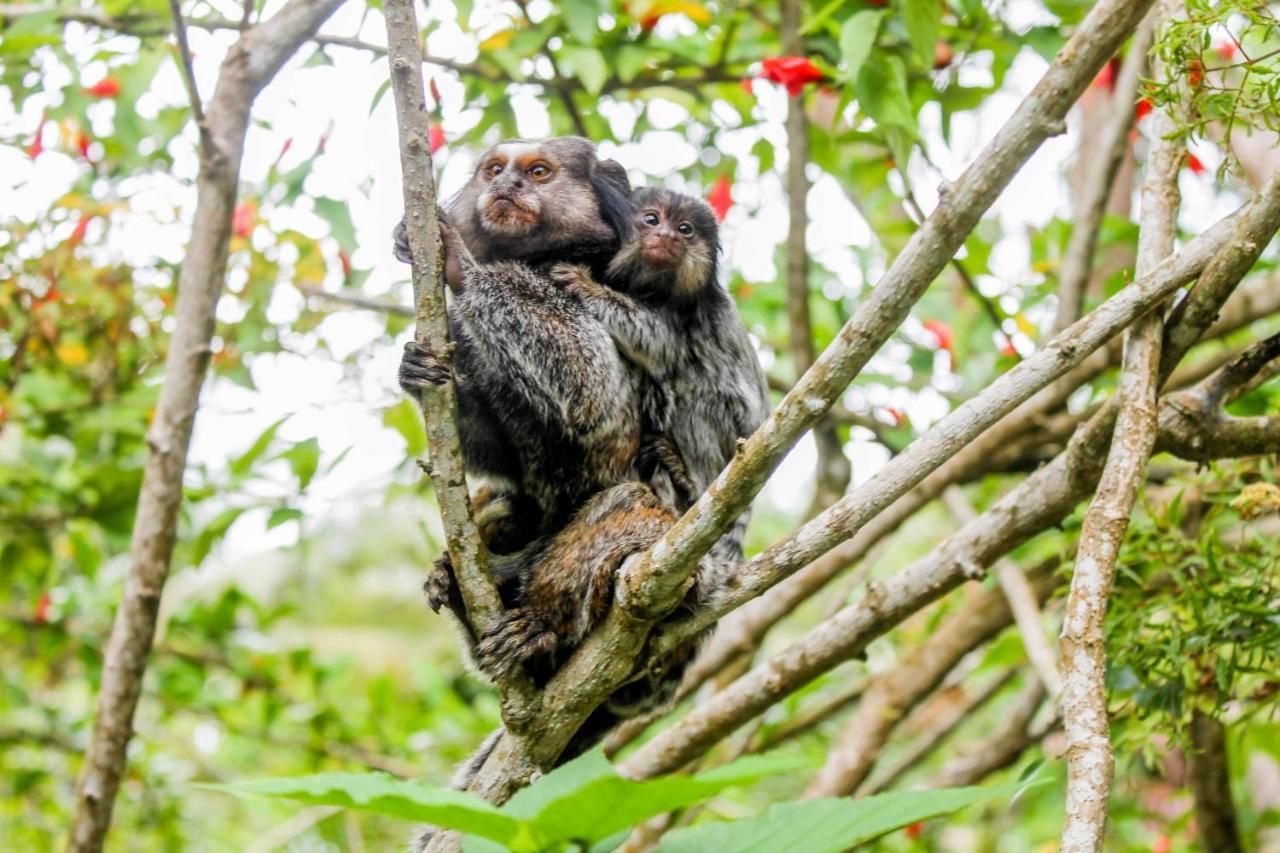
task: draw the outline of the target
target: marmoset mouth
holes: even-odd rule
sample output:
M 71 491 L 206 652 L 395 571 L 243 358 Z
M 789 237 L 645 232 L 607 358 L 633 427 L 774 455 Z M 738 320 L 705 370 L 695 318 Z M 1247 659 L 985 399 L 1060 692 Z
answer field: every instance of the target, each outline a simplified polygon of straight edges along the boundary
M 512 198 L 498 197 L 500 198 L 490 198 L 486 204 L 483 217 L 492 224 L 507 227 L 519 226 L 524 227 L 530 227 L 537 224 L 539 217 L 538 213 L 522 204 L 519 200 Z

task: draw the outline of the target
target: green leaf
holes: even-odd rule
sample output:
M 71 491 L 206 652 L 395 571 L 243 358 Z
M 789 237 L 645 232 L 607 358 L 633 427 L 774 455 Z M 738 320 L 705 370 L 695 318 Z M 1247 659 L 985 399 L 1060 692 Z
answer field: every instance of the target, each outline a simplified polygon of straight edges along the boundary
M 674 776 L 637 782 L 620 776 L 599 750 L 594 750 L 553 771 L 528 788 L 517 793 L 503 808 L 504 813 L 531 821 L 541 834 L 557 839 L 596 842 L 656 815 L 698 802 L 726 788 L 806 765 L 806 760 L 791 756 L 753 756 L 696 776 Z
M 858 77 L 855 88 L 860 107 L 880 125 L 896 127 L 906 131 L 912 136 L 916 136 L 916 124 L 914 112 L 907 91 L 905 67 L 900 57 L 889 55 L 864 65 Z
M 290 521 L 295 521 L 299 520 L 303 517 L 303 513 L 298 509 L 286 507 L 282 507 L 273 511 L 270 515 L 266 525 L 266 529 L 270 530 Z
M 315 212 L 329 223 L 332 235 L 337 241 L 340 247 L 349 254 L 355 251 L 356 247 L 355 229 L 348 207 L 344 202 L 325 197 L 314 198 Z
M 652 51 L 632 45 L 622 45 L 615 54 L 615 68 L 620 81 L 624 83 L 632 82 L 655 55 Z
M 369 109 L 369 115 L 371 116 L 377 108 L 380 102 L 389 90 L 390 84 L 390 77 L 381 83 L 372 97 Z
M 305 490 L 312 479 L 318 467 L 320 451 L 318 440 L 314 438 L 310 438 L 296 444 L 276 457 L 288 461 L 295 476 L 298 480 L 300 489 Z
M 268 426 L 258 437 L 245 453 L 231 461 L 229 465 L 230 472 L 237 477 L 243 476 L 251 469 L 254 463 L 264 454 L 275 437 L 280 427 L 290 416 L 286 415 Z
M 564 0 L 562 7 L 564 18 L 570 34 L 576 42 L 583 44 L 591 44 L 597 35 L 599 10 L 597 0 Z
M 523 840 L 526 833 L 515 819 L 501 813 L 491 805 L 470 794 L 453 790 L 432 788 L 379 773 L 331 773 L 289 778 L 254 780 L 227 784 L 198 786 L 233 794 L 282 798 L 314 805 L 328 805 L 355 809 L 471 833 L 511 846 Z
M 904 21 L 909 38 L 924 67 L 931 69 L 933 66 L 939 27 L 939 7 L 936 0 L 904 0 L 903 7 Z
M 404 398 L 394 406 L 386 410 L 383 415 L 383 424 L 397 431 L 405 439 L 407 455 L 418 456 L 427 449 L 427 437 L 418 406 L 408 398 Z
M 658 853 L 701 853 L 705 851 L 733 851 L 737 853 L 837 853 L 912 823 L 956 811 L 978 802 L 1015 791 L 1014 785 L 987 788 L 970 787 L 929 791 L 900 791 L 855 800 L 840 798 L 775 804 L 757 817 L 729 822 L 707 823 L 675 831 L 664 838 Z
M 581 81 L 587 92 L 593 95 L 599 94 L 608 76 L 608 66 L 602 53 L 594 48 L 582 47 L 565 47 L 560 53 L 562 64 L 567 72 Z
M 840 41 L 841 54 L 846 67 L 845 75 L 848 80 L 856 80 L 875 44 L 880 24 L 884 14 L 883 10 L 862 10 L 846 20 L 841 30 Z

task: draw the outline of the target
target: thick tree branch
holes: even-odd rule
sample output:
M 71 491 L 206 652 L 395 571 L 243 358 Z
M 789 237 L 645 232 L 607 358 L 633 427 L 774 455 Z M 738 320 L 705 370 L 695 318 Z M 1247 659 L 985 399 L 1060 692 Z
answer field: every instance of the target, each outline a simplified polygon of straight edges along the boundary
M 341 0 L 292 0 L 272 18 L 242 36 L 229 50 L 207 109 L 207 142 L 202 146 L 192 235 L 178 278 L 176 320 L 166 359 L 165 379 L 147 437 L 150 450 L 143 475 L 124 590 L 105 652 L 94 727 L 77 786 L 75 813 L 68 840 L 69 851 L 100 851 L 110 825 L 114 801 L 124 772 L 133 719 L 154 634 L 160 599 L 172 556 L 186 460 L 200 392 L 210 357 L 216 305 L 223 282 L 244 141 L 252 105 L 258 92 L 340 4 Z
M 1030 95 L 968 170 L 943 195 L 943 200 L 912 238 L 879 283 L 826 350 L 698 502 L 624 577 L 621 589 L 632 587 L 643 600 L 662 603 L 657 612 L 673 605 L 695 562 L 701 557 L 747 505 L 799 436 L 813 426 L 903 319 L 1015 173 L 1050 134 L 1061 132 L 1065 113 L 1103 63 L 1133 29 L 1150 3 L 1113 1 L 1097 3 Z
M 1106 123 L 1102 129 L 1102 155 L 1085 164 L 1085 174 L 1074 206 L 1074 221 L 1070 238 L 1060 267 L 1057 309 L 1050 334 L 1056 334 L 1075 322 L 1081 315 L 1100 229 L 1116 176 L 1130 146 L 1129 133 L 1133 126 L 1138 87 L 1153 40 L 1154 26 L 1150 15 L 1134 36 L 1115 82 Z
M 1104 839 L 1114 761 L 1111 749 L 1105 678 L 1106 667 L 1104 621 L 1118 556 L 1156 438 L 1163 318 L 1157 313 L 1140 319 L 1127 334 L 1116 402 L 1118 413 L 1110 450 L 1095 500 L 1086 513 L 1063 621 L 1060 644 L 1063 691 L 1061 705 L 1067 736 L 1068 786 L 1062 849 L 1068 853 L 1100 850 Z M 1157 267 L 1173 251 L 1180 198 L 1177 181 L 1184 146 L 1173 137 L 1173 117 L 1163 108 L 1154 118 L 1153 139 L 1142 194 L 1142 208 L 1135 277 Z M 1170 2 L 1161 2 L 1151 14 L 1156 20 L 1172 11 Z
M 959 451 L 964 445 L 1057 377 L 1079 364 L 1088 354 L 1168 297 L 1176 288 L 1193 278 L 1216 257 L 1215 252 L 1248 229 L 1268 222 L 1280 207 L 1269 196 L 1267 204 L 1256 203 L 1216 224 L 1151 273 L 1139 279 L 959 407 L 882 468 L 874 477 L 790 536 L 748 561 L 739 575 L 739 585 L 718 607 L 665 629 L 662 644 L 690 635 L 717 617 L 764 591 L 796 568 L 816 558 L 858 530 Z
M 850 795 L 864 782 L 901 717 L 937 687 L 953 667 L 973 649 L 997 635 L 1012 623 L 1013 615 L 999 587 L 987 589 L 949 614 L 925 642 L 904 657 L 896 666 L 873 681 L 864 694 L 855 713 L 829 754 L 827 761 L 805 793 L 806 798 Z M 1046 598 L 1054 586 L 1055 560 L 1033 569 L 1029 579 L 1039 600 Z
M 979 517 L 962 528 L 921 559 L 884 584 L 872 588 L 863 600 L 846 608 L 690 711 L 688 715 L 650 740 L 622 763 L 624 772 L 643 779 L 680 768 L 737 727 L 824 672 L 864 651 L 869 642 L 910 615 L 958 586 L 966 578 L 980 576 L 985 566 L 1061 520 L 1096 487 L 1114 423 L 1115 406 L 1107 405 L 1078 431 L 1062 454 L 1024 480 Z M 1230 292 L 1223 279 L 1240 279 L 1280 224 L 1280 185 L 1274 179 L 1238 220 L 1233 236 L 1214 239 L 1220 250 L 1195 288 L 1225 298 Z M 1267 435 L 1255 430 L 1248 439 L 1228 446 L 1233 455 L 1268 453 L 1280 449 L 1280 430 Z M 1196 433 L 1190 442 L 1169 436 L 1166 448 L 1173 452 L 1203 452 L 1208 440 L 1205 433 Z M 1206 303 L 1179 322 L 1189 323 L 1188 316 L 1203 319 L 1216 313 Z M 1194 341 L 1199 334 L 1175 326 L 1169 337 Z M 1166 340 L 1164 350 L 1174 365 L 1184 353 Z M 1252 258 L 1238 248 L 1242 244 L 1251 246 Z
M 415 338 L 436 353 L 449 354 L 442 266 L 443 261 L 437 213 L 435 180 L 428 137 L 430 128 L 421 69 L 417 22 L 412 0 L 389 0 L 384 6 L 388 36 L 391 83 L 397 114 L 407 232 L 412 256 L 412 276 L 416 303 Z M 470 622 L 481 634 L 503 610 L 487 569 L 488 557 L 471 512 L 457 427 L 457 401 L 455 384 L 449 379 L 437 389 L 422 393 L 420 401 L 424 416 L 430 452 L 430 472 L 445 529 L 447 547 Z

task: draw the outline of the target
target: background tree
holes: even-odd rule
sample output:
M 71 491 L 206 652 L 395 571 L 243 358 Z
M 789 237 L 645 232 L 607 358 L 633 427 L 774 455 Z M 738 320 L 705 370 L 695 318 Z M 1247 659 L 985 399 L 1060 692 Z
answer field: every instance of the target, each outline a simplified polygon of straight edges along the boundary
M 767 749 L 807 757 L 803 767 L 650 824 L 632 840 L 820 791 L 851 793 L 974 782 L 1061 756 L 1056 717 L 1081 709 L 1043 699 L 1044 649 L 1057 634 L 1062 597 L 1076 553 L 1099 545 L 1083 512 L 1107 461 L 1112 425 L 1135 409 L 1115 387 L 1136 368 L 1117 335 L 1187 282 L 1196 282 L 1163 325 L 1154 447 L 1116 563 L 1116 586 L 1103 628 L 1116 774 L 1108 829 L 1119 844 L 1231 846 L 1262 837 L 1275 799 L 1274 675 L 1275 519 L 1276 343 L 1280 296 L 1270 272 L 1277 200 L 1264 134 L 1274 130 L 1274 12 L 1252 3 L 1186 3 L 1159 32 L 1146 70 L 1131 4 L 1025 4 L 874 2 L 758 4 L 531 2 L 430 7 L 421 18 L 433 148 L 443 193 L 456 188 L 476 149 L 500 136 L 585 133 L 630 168 L 634 179 L 705 194 L 724 220 L 730 286 L 780 395 L 799 382 L 768 429 L 746 446 L 722 502 L 672 533 L 683 561 L 774 470 L 752 529 L 746 606 L 726 615 L 664 731 L 637 748 L 638 724 L 610 740 L 626 771 L 644 776 Z M 402 842 L 403 828 L 383 818 L 230 799 L 188 783 L 364 767 L 437 783 L 499 718 L 495 693 L 460 670 L 448 634 L 420 608 L 415 588 L 444 538 L 433 493 L 410 460 L 426 447 L 417 413 L 393 391 L 395 340 L 409 324 L 407 275 L 390 263 L 386 235 L 402 210 L 379 7 L 336 3 L 196 4 L 173 9 L 157 4 L 1 5 L 0 172 L 13 203 L 0 241 L 0 554 L 10 599 L 3 623 L 3 837 L 36 850 L 64 843 L 77 804 L 72 779 L 117 778 L 116 832 L 144 846 L 274 847 L 310 835 L 353 849 Z M 937 819 L 883 843 L 975 847 L 994 837 L 1027 847 L 1060 836 L 1066 781 L 1059 771 L 1009 806 L 993 799 L 982 821 Z M 1163 266 L 1124 262 L 1142 243 L 1122 204 L 1090 218 L 1086 199 L 1132 198 L 1146 232 L 1151 175 L 1180 183 L 1180 246 Z M 656 617 L 688 562 L 644 563 L 629 587 Z M 112 791 L 82 785 L 73 846 L 93 850 L 105 829 Z M 1069 195 L 1062 179 L 1076 145 L 1098 139 L 1140 168 L 1083 168 Z M 493 795 L 540 762 L 532 731 L 485 778 Z M 615 625 L 577 665 L 634 644 L 646 626 Z M 582 681 L 550 696 L 553 708 L 590 704 Z M 1083 325 L 1054 343 L 1050 332 L 1080 314 Z M 696 626 L 676 624 L 657 637 L 656 649 Z M 1155 150 L 1186 142 L 1190 153 L 1159 161 Z M 1084 28 L 1087 50 L 1058 51 Z M 1088 128 L 1067 112 L 1082 93 Z M 816 440 L 781 458 L 809 426 Z M 977 588 L 993 563 L 1002 583 Z M 869 740 L 861 719 L 886 721 Z M 1257 190 L 1253 205 L 1214 225 Z M 191 465 L 183 448 L 195 413 Z

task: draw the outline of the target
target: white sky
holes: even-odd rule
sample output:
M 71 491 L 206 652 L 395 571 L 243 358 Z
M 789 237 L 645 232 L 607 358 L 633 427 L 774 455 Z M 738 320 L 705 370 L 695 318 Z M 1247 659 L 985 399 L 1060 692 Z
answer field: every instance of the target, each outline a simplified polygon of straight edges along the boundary
M 308 526 L 325 525 L 381 504 L 383 487 L 392 479 L 417 477 L 399 438 L 381 425 L 381 411 L 400 397 L 395 381 L 401 342 L 379 348 L 362 375 L 354 380 L 329 360 L 288 354 L 259 358 L 252 367 L 257 393 L 220 381 L 207 388 L 197 422 L 191 459 L 218 471 L 276 418 L 291 416 L 279 434 L 292 442 L 316 436 L 322 448 L 322 465 L 350 446 L 350 454 L 332 473 L 317 477 L 303 503 Z M 317 160 L 305 190 L 349 202 L 360 248 L 351 257 L 355 268 L 372 268 L 364 292 L 381 295 L 408 276 L 391 255 L 389 235 L 402 210 L 396 130 L 389 96 L 370 114 L 371 97 L 387 77 L 386 60 L 339 48 L 330 50 L 335 66 L 305 68 L 295 59 L 259 97 L 246 148 L 242 185 L 254 193 L 288 138 L 294 142 L 281 167 L 287 169 L 309 155 L 327 127 L 332 126 L 325 155 Z M 782 167 L 786 97 L 769 85 L 756 86 L 763 125 L 723 137 L 744 165 L 736 180 L 735 206 L 722 231 L 728 262 L 751 281 L 774 281 L 774 252 L 786 233 L 786 206 L 778 173 L 757 177 L 748 150 L 761 133 L 778 144 Z M 172 175 L 140 175 L 120 185 L 130 210 L 112 218 L 104 252 L 137 265 L 180 260 L 193 207 L 194 132 L 171 144 L 176 160 Z M 1075 146 L 1075 126 L 1068 135 L 1049 140 L 1015 179 L 994 208 L 1007 234 L 991 257 L 992 275 L 982 286 L 992 294 L 1032 279 L 1025 234 L 1056 216 L 1068 215 L 1064 171 Z M 940 139 L 937 108 L 927 107 L 920 118 L 932 160 L 948 179 L 956 178 L 1039 78 L 1046 64 L 1028 48 L 1006 77 L 1005 88 L 975 112 L 955 117 L 950 149 Z M 833 178 L 818 176 L 810 199 L 809 245 L 842 289 L 856 293 L 862 282 L 850 246 L 873 246 L 874 239 Z M 0 147 L 0 192 L 8 214 L 29 221 L 65 192 L 83 164 L 57 152 L 46 152 L 34 164 L 20 149 Z M 603 149 L 630 169 L 634 183 L 670 183 L 675 170 L 691 164 L 698 151 L 682 138 L 683 110 L 672 103 L 653 104 L 650 117 L 667 129 L 649 133 L 640 142 Z M 792 513 L 806 506 L 814 452 L 806 438 L 777 473 L 762 498 Z M 287 544 L 298 536 L 293 524 L 265 531 L 266 512 L 242 517 L 220 551 L 224 560 Z M 324 322 L 323 333 L 339 351 L 360 349 L 380 334 L 382 318 L 362 312 L 338 310 Z M 1184 225 L 1197 229 L 1233 205 L 1213 192 L 1211 176 L 1184 175 Z M 211 94 L 223 53 L 234 34 L 191 31 L 196 77 L 206 99 Z M 939 393 L 911 395 L 902 389 L 870 394 L 875 405 L 896 405 L 920 427 L 945 414 L 947 404 Z M 385 42 L 382 18 L 359 4 L 347 4 L 325 25 L 324 32 Z M 0 134 L 31 136 L 40 118 L 41 105 L 33 98 L 18 115 L 5 92 L 0 95 Z M 548 133 L 546 113 L 532 89 L 511 95 L 522 134 L 533 137 Z M 158 75 L 154 92 L 134 105 L 143 115 L 186 98 L 171 62 Z M 448 131 L 473 124 L 479 113 L 461 114 L 462 86 L 447 73 L 438 73 Z M 472 40 L 447 23 L 427 43 L 431 53 L 466 60 L 475 56 Z M 469 173 L 475 151 L 442 151 L 442 191 L 455 191 Z M 910 167 L 914 188 L 926 210 L 933 206 L 940 177 L 916 156 Z M 868 478 L 885 457 L 878 447 L 857 440 L 850 448 L 857 482 Z M 323 235 L 327 227 L 311 213 L 275 216 L 270 224 Z M 285 322 L 297 312 L 301 297 L 286 284 L 276 289 L 272 317 Z M 1007 6 L 1027 26 L 1040 11 L 1039 4 L 1016 0 Z M 114 104 L 101 103 L 92 116 L 96 135 L 106 134 Z M 480 0 L 472 22 L 494 14 L 501 4 Z M 82 85 L 103 76 L 101 62 L 86 67 Z M 964 82 L 980 83 L 989 78 L 977 61 Z M 68 47 L 83 48 L 83 31 L 68 27 Z M 1212 172 L 1218 161 L 1216 151 L 1196 150 Z M 627 126 L 629 105 L 615 107 L 610 117 Z M 444 20 L 453 16 L 447 1 L 431 4 Z M 224 302 L 222 319 L 235 319 Z M 682 25 L 669 16 L 661 27 Z

